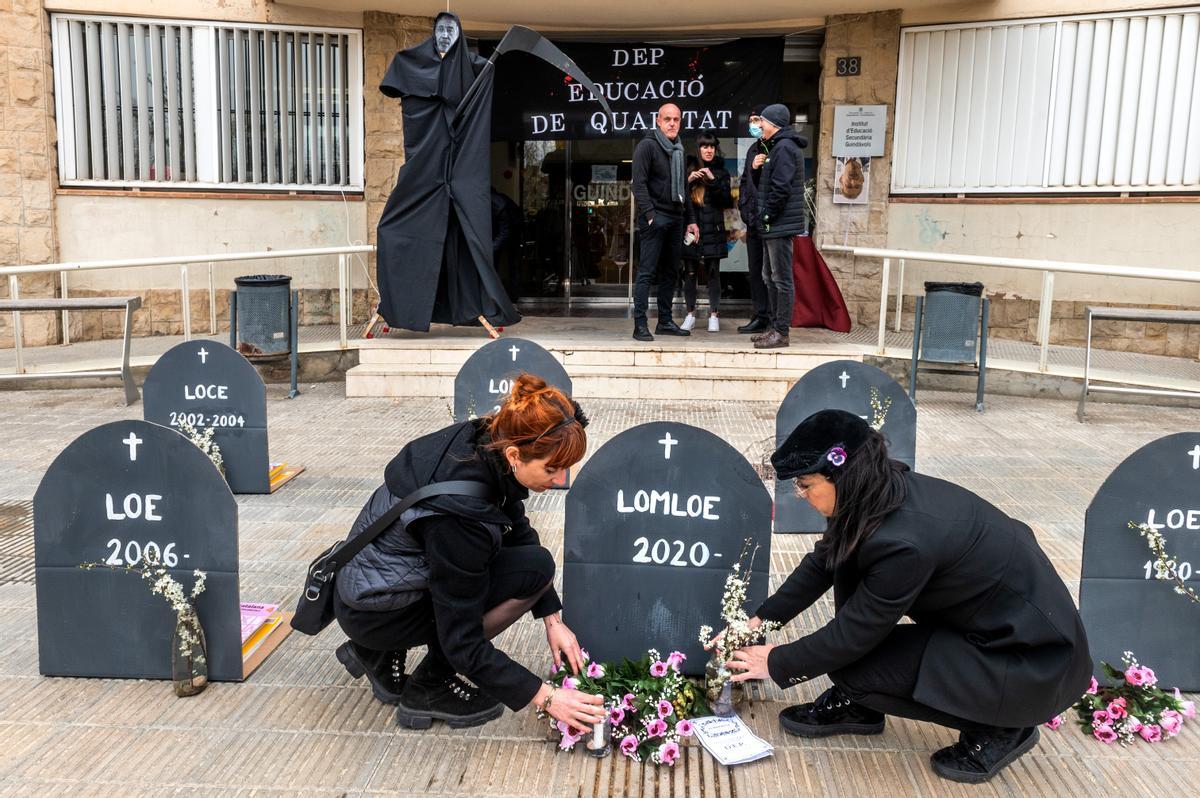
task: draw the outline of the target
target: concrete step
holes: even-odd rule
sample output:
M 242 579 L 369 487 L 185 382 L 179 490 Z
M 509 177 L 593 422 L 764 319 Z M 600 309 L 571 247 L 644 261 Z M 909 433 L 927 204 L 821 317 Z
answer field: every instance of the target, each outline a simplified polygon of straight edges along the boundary
M 841 354 L 724 352 L 629 352 L 632 362 L 585 364 L 564 359 L 577 398 L 599 398 L 781 401 L 794 383 L 809 370 L 826 362 L 839 359 L 861 360 L 861 356 Z M 452 397 L 459 363 L 361 362 L 346 373 L 346 397 Z M 593 352 L 593 359 L 622 359 L 619 352 Z M 392 350 L 391 358 L 403 358 Z M 363 349 L 360 357 L 371 350 Z

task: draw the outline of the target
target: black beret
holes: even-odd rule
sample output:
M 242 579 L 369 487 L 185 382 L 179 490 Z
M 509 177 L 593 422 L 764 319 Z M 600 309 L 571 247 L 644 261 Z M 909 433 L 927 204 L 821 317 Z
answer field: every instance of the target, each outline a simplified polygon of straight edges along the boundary
M 869 424 L 858 416 L 844 410 L 828 409 L 813 414 L 799 424 L 772 456 L 771 461 L 778 479 L 789 479 L 823 470 L 827 466 L 838 467 L 864 443 L 869 439 L 873 431 Z

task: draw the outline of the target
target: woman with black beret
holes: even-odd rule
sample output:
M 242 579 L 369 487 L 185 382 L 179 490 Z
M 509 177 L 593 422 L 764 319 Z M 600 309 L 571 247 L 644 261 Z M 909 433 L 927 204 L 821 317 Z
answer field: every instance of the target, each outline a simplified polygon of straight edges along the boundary
M 798 493 L 828 519 L 826 533 L 783 585 L 760 606 L 750 624 L 790 621 L 833 587 L 836 614 L 828 624 L 790 644 L 751 646 L 735 652 L 728 666 L 739 673 L 734 679 L 771 678 L 784 689 L 826 673 L 834 685 L 813 702 L 789 707 L 779 714 L 784 730 L 799 737 L 882 733 L 887 714 L 941 724 L 960 731 L 959 742 L 933 753 L 930 764 L 939 776 L 959 782 L 983 783 L 1038 743 L 1038 726 L 1072 705 L 1088 686 L 1092 663 L 1083 626 L 1069 592 L 1028 527 L 965 489 L 915 472 L 888 457 L 885 439 L 858 416 L 839 410 L 823 410 L 803 421 L 771 458 L 779 479 L 794 479 Z

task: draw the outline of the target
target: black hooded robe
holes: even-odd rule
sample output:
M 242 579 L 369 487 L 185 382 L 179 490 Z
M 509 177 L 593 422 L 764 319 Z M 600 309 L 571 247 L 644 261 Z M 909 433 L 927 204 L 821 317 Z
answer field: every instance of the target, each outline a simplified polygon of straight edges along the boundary
M 456 111 L 487 61 L 469 52 L 459 21 L 460 35 L 443 58 L 438 55 L 433 37 L 396 54 L 379 88 L 385 96 L 402 99 L 405 162 L 381 217 L 377 232 L 377 275 L 381 297 L 378 311 L 391 327 L 424 332 L 434 323 L 477 325 L 479 315 L 498 326 L 515 324 L 522 318 L 507 295 L 493 263 L 490 198 L 490 137 L 493 70 L 488 69 L 481 79 L 488 83 L 478 88 L 456 121 Z

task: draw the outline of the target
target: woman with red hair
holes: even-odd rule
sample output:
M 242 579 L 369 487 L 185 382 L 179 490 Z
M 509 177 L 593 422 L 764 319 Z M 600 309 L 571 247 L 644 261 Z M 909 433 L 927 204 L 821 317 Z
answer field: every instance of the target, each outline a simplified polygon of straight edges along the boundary
M 443 493 L 425 499 L 406 511 L 338 572 L 334 614 L 349 640 L 337 649 L 337 657 L 355 678 L 366 674 L 378 699 L 397 705 L 397 723 L 408 728 L 425 729 L 437 718 L 457 729 L 479 725 L 501 716 L 505 704 L 515 711 L 527 705 L 579 729 L 604 719 L 603 698 L 574 691 L 557 691 L 489 642 L 527 612 L 543 621 L 554 664 L 578 671 L 585 663 L 576 637 L 560 620 L 561 602 L 553 587 L 555 562 L 526 517 L 523 503 L 530 493 L 548 490 L 561 471 L 579 462 L 586 451 L 586 418 L 577 404 L 536 376 L 523 373 L 514 380 L 510 396 L 495 414 L 453 425 L 407 443 L 385 469 L 385 482 L 368 501 L 351 532 L 352 538 L 415 490 L 434 483 L 464 480 L 484 484 L 487 497 Z M 410 676 L 404 674 L 407 650 L 423 645 L 429 650 Z

